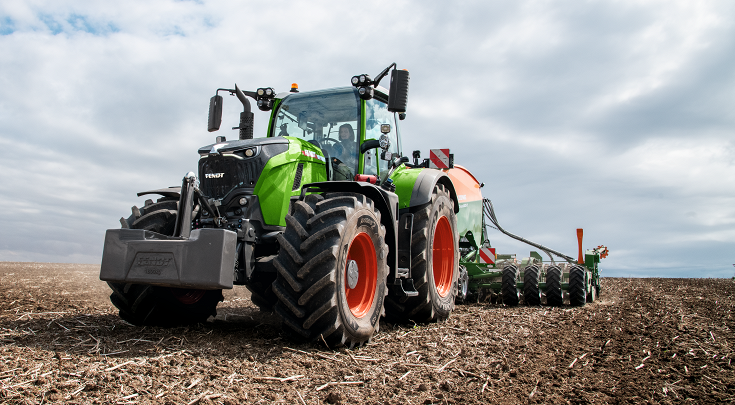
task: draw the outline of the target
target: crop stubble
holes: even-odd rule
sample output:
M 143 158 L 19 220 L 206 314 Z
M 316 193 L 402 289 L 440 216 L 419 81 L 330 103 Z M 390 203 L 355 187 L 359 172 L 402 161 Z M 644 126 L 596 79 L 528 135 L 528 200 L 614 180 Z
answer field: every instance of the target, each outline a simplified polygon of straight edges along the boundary
M 356 350 L 331 350 L 321 345 L 296 345 L 281 338 L 274 315 L 260 312 L 251 304 L 244 287 L 225 292 L 217 317 L 204 324 L 169 329 L 134 327 L 119 319 L 108 298 L 109 288 L 98 279 L 99 266 L 86 265 L 0 262 L 0 403 L 173 403 L 177 404 L 294 403 L 438 404 L 443 403 L 683 403 L 735 403 L 733 314 L 735 285 L 731 279 L 638 279 L 604 278 L 601 301 L 581 308 L 518 307 L 513 309 L 487 303 L 460 305 L 446 323 L 411 325 L 381 324 L 381 330 L 367 346 Z

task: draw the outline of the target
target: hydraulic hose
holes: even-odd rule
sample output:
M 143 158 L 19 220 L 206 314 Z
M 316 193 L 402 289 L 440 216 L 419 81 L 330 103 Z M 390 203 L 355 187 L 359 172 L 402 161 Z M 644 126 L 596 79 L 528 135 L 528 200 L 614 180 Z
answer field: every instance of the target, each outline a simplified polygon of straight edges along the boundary
M 552 254 L 557 256 L 571 263 L 575 262 L 574 258 L 568 256 L 544 246 L 533 242 L 504 230 L 500 225 L 496 217 L 491 200 L 484 198 L 483 201 L 483 213 L 490 221 L 495 226 L 491 226 L 506 235 L 512 238 L 527 244 L 541 250 L 548 255 L 553 265 L 554 261 Z

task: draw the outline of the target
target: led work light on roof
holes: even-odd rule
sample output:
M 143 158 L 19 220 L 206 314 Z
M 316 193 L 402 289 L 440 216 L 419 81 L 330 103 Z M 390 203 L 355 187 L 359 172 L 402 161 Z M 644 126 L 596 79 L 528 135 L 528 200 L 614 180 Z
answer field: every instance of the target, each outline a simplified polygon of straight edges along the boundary
M 358 93 L 361 99 L 368 100 L 372 99 L 374 95 L 374 89 L 371 87 L 359 87 L 358 89 Z
M 257 104 L 258 108 L 262 111 L 269 111 L 273 106 L 273 100 L 275 92 L 272 88 L 268 87 L 269 88 L 258 88 L 256 92 L 257 98 Z
M 372 99 L 374 95 L 373 82 L 369 75 L 365 74 L 361 74 L 352 77 L 351 81 L 352 85 L 358 89 L 358 93 L 361 99 L 368 100 Z

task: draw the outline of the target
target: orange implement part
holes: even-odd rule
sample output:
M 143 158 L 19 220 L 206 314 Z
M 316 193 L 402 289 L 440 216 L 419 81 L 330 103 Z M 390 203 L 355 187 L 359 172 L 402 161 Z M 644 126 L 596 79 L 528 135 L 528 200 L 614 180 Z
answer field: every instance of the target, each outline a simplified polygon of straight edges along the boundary
M 347 258 L 347 264 L 352 260 L 356 261 L 358 268 L 358 279 L 357 283 L 353 289 L 349 289 L 347 273 L 348 265 L 345 266 L 345 282 L 344 286 L 346 299 L 351 312 L 357 318 L 362 318 L 368 313 L 372 305 L 375 295 L 377 280 L 377 260 L 376 251 L 371 238 L 364 232 L 360 232 L 351 242 Z
M 578 247 L 579 247 L 578 256 L 578 264 L 584 264 L 584 260 L 582 244 L 583 236 L 583 229 L 578 227 L 577 231 Z
M 446 170 L 447 175 L 449 176 L 453 184 L 458 197 L 459 202 L 482 201 L 482 195 L 480 189 L 480 184 L 474 176 L 464 167 L 455 164 L 454 168 Z
M 443 215 L 438 221 L 434 234 L 434 238 L 432 248 L 432 266 L 434 282 L 438 293 L 441 297 L 446 297 L 451 290 L 454 266 L 454 243 L 452 230 L 448 219 Z

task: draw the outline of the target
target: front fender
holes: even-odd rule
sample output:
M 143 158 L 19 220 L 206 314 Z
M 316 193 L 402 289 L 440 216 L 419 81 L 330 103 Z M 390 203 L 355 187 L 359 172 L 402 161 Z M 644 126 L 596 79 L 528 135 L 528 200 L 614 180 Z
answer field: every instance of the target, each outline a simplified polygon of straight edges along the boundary
M 161 195 L 165 197 L 168 197 L 176 199 L 180 198 L 181 186 L 175 186 L 171 187 L 159 189 L 140 192 L 136 193 L 139 197 L 144 195 L 155 194 Z
M 397 268 L 397 255 L 398 209 L 399 199 L 397 195 L 372 184 L 366 182 L 346 181 L 330 181 L 305 184 L 302 189 L 303 192 L 350 192 L 364 195 L 370 198 L 374 202 L 375 206 L 381 213 L 381 223 L 386 227 L 386 243 L 389 247 L 389 251 L 387 261 L 391 272 L 389 276 L 393 277 Z

